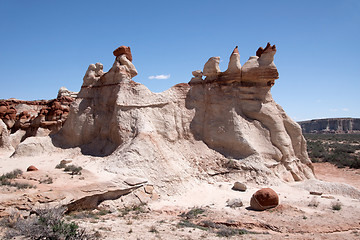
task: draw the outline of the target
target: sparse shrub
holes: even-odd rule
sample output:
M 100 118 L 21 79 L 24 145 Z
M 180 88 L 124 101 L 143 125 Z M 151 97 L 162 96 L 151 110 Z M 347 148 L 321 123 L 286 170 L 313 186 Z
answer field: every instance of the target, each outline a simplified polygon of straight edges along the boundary
M 8 239 L 12 238 L 16 236 L 24 236 L 30 239 L 61 240 L 59 239 L 73 240 L 78 239 L 80 240 L 91 239 L 94 237 L 86 233 L 85 234 L 85 229 L 81 229 L 75 222 L 67 222 L 63 219 L 63 215 L 66 209 L 62 207 L 56 207 L 50 208 L 40 209 L 36 210 L 37 216 L 32 215 L 26 219 L 18 219 L 13 228 L 8 231 L 6 235 Z
M 20 175 L 22 175 L 23 171 L 19 169 L 16 169 L 12 171 L 7 173 L 0 176 L 0 179 L 1 183 L 5 182 L 5 183 L 9 181 L 10 179 L 14 179 L 18 177 Z M 9 185 L 7 184 L 1 184 L 4 185 Z
M 316 197 L 313 197 L 311 201 L 309 202 L 308 206 L 311 207 L 318 207 L 320 203 L 319 202 Z
M 99 216 L 103 216 L 111 212 L 108 210 L 103 209 L 99 210 L 85 211 L 71 212 L 68 216 L 74 219 L 86 219 L 84 218 L 93 219 L 99 219 Z
M 205 210 L 201 208 L 194 208 L 192 209 L 186 213 L 182 213 L 180 216 L 184 218 L 189 219 L 197 218 L 197 217 L 205 212 Z
M 156 233 L 158 233 L 158 231 L 155 226 L 151 226 L 149 232 Z
M 336 210 L 337 211 L 341 210 L 342 206 L 341 202 L 337 201 L 335 202 L 333 202 L 332 205 L 332 210 Z
M 41 182 L 39 183 L 44 184 L 52 184 L 53 182 L 53 181 L 52 177 L 48 177 L 39 181 Z
M 16 169 L 12 171 L 7 173 L 0 176 L 0 185 L 3 185 L 15 187 L 19 189 L 32 188 L 36 187 L 30 184 L 26 183 L 11 182 L 11 180 L 16 178 L 23 174 L 23 171 L 19 169 Z
M 217 233 L 216 234 L 220 237 L 230 237 L 236 235 L 240 235 L 246 234 L 250 233 L 246 230 L 242 229 L 238 229 L 232 228 L 224 227 L 215 232 Z
M 137 215 L 141 213 L 147 212 L 145 211 L 147 210 L 143 207 L 146 206 L 146 203 L 141 203 L 141 204 L 129 206 L 127 206 L 121 209 L 119 209 L 120 213 L 119 216 L 122 217 L 123 217 L 131 212 L 135 213 Z
M 66 167 L 66 164 L 65 163 L 62 163 L 58 164 L 54 167 L 57 169 L 62 169 Z
M 81 175 L 81 173 L 82 167 L 74 165 L 69 165 L 65 167 L 64 170 L 66 172 L 70 172 L 71 175 Z
M 206 227 L 204 227 L 200 225 L 193 223 L 188 220 L 186 220 L 182 219 L 178 224 L 177 226 L 180 227 L 187 227 L 200 229 L 206 231 L 209 229 Z

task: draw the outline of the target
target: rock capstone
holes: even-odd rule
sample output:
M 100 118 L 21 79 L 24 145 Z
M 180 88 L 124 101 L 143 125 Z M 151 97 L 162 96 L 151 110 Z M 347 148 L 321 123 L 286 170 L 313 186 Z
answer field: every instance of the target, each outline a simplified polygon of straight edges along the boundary
M 126 46 L 121 46 L 119 47 L 113 51 L 114 56 L 117 57 L 122 55 L 125 54 L 127 59 L 132 62 L 132 56 L 130 47 Z

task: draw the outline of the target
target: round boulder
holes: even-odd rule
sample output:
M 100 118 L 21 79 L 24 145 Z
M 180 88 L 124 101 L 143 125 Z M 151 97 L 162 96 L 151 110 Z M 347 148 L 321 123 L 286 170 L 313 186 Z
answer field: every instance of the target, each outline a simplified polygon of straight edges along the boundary
M 279 198 L 276 192 L 270 188 L 263 188 L 254 193 L 251 198 L 250 205 L 252 209 L 257 210 L 263 210 L 275 207 L 279 204 Z
M 38 169 L 34 166 L 32 165 L 27 168 L 27 172 L 32 171 L 37 171 Z

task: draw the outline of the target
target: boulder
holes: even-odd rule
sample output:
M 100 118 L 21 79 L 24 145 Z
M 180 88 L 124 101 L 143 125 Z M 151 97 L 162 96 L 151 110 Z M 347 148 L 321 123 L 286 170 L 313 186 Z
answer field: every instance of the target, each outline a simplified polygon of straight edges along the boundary
M 264 210 L 275 207 L 279 204 L 279 198 L 276 192 L 270 188 L 263 188 L 254 193 L 251 198 L 250 203 L 251 208 L 255 210 Z
M 239 182 L 235 182 L 232 188 L 233 190 L 242 191 L 246 191 L 247 187 L 244 183 Z
M 235 199 L 230 199 L 226 201 L 228 207 L 233 208 L 242 207 L 243 205 L 243 204 L 242 200 L 238 198 L 233 198 Z
M 38 167 L 37 169 L 34 165 L 32 165 L 27 168 L 27 172 L 34 171 L 38 171 Z

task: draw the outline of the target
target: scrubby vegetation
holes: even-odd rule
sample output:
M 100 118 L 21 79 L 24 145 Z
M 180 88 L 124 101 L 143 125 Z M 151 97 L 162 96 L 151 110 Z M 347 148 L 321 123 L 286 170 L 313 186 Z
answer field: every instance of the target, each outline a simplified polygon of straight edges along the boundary
M 32 215 L 25 219 L 18 218 L 16 221 L 7 233 L 6 238 L 10 239 L 16 236 L 23 236 L 29 239 L 59 240 L 62 239 L 71 240 L 80 239 L 78 240 L 87 239 L 94 239 L 94 237 L 86 232 L 85 229 L 80 228 L 75 222 L 68 222 L 63 219 L 65 210 L 63 207 L 55 207 L 53 208 L 48 208 L 40 209 L 36 210 L 36 215 Z
M 339 167 L 360 168 L 360 134 L 304 134 L 307 141 L 307 149 L 310 157 L 313 162 L 329 162 L 334 164 Z
M 14 182 L 12 180 L 22 175 L 23 173 L 23 171 L 19 169 L 16 169 L 12 171 L 7 173 L 0 176 L 0 185 L 3 185 L 15 187 L 19 189 L 29 188 L 33 188 L 34 186 L 30 184 L 26 183 L 22 183 Z
M 73 165 L 67 165 L 63 163 L 61 163 L 55 166 L 56 169 L 65 169 L 62 171 L 67 172 L 68 172 L 72 175 L 81 175 L 81 172 L 83 168 L 79 166 Z
M 335 202 L 333 202 L 332 205 L 332 210 L 336 210 L 337 211 L 341 210 L 342 205 L 341 202 L 337 201 Z
M 189 228 L 198 229 L 215 233 L 218 237 L 231 237 L 236 235 L 251 234 L 256 234 L 256 232 L 249 231 L 245 229 L 241 229 L 228 226 L 220 223 L 216 223 L 210 220 L 201 220 L 201 218 L 206 216 L 206 210 L 201 208 L 194 208 L 189 211 L 180 215 L 182 218 L 178 224 L 177 223 L 177 227 L 182 228 Z

